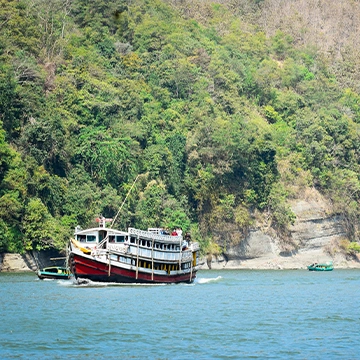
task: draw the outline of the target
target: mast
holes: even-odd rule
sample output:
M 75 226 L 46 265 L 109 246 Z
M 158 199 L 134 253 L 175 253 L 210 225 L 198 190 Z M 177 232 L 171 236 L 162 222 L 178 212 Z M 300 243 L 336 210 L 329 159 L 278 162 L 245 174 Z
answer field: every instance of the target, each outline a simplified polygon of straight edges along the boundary
M 133 188 L 137 180 L 140 175 L 137 175 L 137 176 L 131 187 L 128 192 L 125 198 L 118 211 L 111 224 L 110 223 L 110 228 L 112 228 L 122 208 L 126 201 L 128 196 Z

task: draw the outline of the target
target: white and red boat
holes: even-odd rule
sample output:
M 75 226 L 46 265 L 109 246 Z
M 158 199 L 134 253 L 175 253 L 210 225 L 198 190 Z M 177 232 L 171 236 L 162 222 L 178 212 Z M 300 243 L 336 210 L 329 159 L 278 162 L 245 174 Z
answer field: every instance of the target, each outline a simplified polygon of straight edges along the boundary
M 184 240 L 182 236 L 162 235 L 161 229 L 155 228 L 146 231 L 130 228 L 126 231 L 121 231 L 105 227 L 105 219 L 100 221 L 99 227 L 82 230 L 79 226 L 75 230 L 74 239 L 70 240 L 68 265 L 71 271 L 77 279 L 88 279 L 92 281 L 124 283 L 190 283 L 194 281 L 199 265 L 199 243 Z

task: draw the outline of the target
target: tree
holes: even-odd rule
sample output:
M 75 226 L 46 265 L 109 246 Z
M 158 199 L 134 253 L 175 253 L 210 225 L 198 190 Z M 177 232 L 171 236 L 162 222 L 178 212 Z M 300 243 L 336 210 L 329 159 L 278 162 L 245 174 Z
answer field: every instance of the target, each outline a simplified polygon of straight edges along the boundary
M 119 138 L 111 136 L 107 130 L 103 127 L 93 128 L 89 127 L 82 130 L 79 137 L 79 142 L 75 154 L 74 160 L 83 164 L 85 169 L 96 181 L 100 186 L 108 183 L 115 187 L 119 186 L 121 182 L 125 181 L 134 174 L 135 166 L 135 160 L 132 151 L 133 141 L 129 138 Z
M 24 220 L 22 224 L 24 235 L 24 242 L 26 250 L 34 250 L 32 249 L 40 250 L 49 248 L 53 245 L 55 224 L 53 219 L 40 199 L 36 198 L 32 198 L 29 202 L 25 208 Z

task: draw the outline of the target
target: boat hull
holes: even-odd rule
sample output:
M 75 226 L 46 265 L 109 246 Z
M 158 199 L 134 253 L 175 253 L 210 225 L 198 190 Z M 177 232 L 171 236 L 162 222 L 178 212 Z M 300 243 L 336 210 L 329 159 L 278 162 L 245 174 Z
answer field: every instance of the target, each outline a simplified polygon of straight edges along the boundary
M 70 279 L 71 276 L 69 275 L 51 275 L 40 273 L 38 273 L 38 278 L 42 280 L 45 279 L 59 279 L 66 280 Z
M 57 279 L 68 280 L 72 276 L 69 270 L 64 267 L 47 267 L 49 268 L 44 268 L 40 270 L 38 270 L 37 274 L 39 279 L 43 280 L 44 279 Z
M 316 268 L 308 267 L 308 270 L 311 271 L 332 271 L 333 269 L 332 267 L 326 268 Z
M 314 263 L 308 266 L 308 270 L 311 271 L 331 271 L 333 270 L 333 266 L 332 262 L 328 263 Z
M 137 272 L 135 269 L 127 269 L 117 265 L 109 264 L 99 261 L 95 258 L 72 253 L 70 257 L 70 264 L 72 273 L 74 274 L 75 278 L 88 279 L 92 281 L 101 282 L 126 283 L 160 284 L 161 283 L 192 283 L 196 277 L 196 271 L 177 274 L 163 274 L 165 275 L 152 274 L 148 272 L 144 272 L 139 268 Z

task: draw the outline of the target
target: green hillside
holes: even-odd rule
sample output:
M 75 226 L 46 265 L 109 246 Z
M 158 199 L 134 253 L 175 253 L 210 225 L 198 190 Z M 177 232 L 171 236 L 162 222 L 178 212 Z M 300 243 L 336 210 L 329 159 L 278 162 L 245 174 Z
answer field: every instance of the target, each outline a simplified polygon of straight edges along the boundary
M 117 228 L 135 227 L 180 226 L 199 240 L 204 251 L 222 251 L 227 245 L 226 231 L 232 230 L 238 234 L 231 242 L 239 242 L 256 221 L 267 222 L 284 242 L 289 241 L 289 226 L 296 220 L 287 200 L 302 197 L 307 188 L 315 187 L 333 203 L 333 212 L 343 216 L 350 241 L 359 241 L 360 195 L 360 93 L 356 52 L 350 43 L 344 45 L 342 57 L 327 50 L 332 47 L 328 31 L 321 39 L 315 36 L 311 24 L 287 20 L 280 26 L 270 16 L 276 9 L 272 1 L 224 1 L 220 4 L 204 1 L 92 0 L 0 0 L 0 248 L 0 252 L 19 252 L 50 247 L 62 248 L 76 225 L 87 226 L 99 215 L 114 217 L 138 175 L 138 180 L 129 195 L 115 224 Z M 358 11 L 358 5 L 350 0 L 342 2 Z M 332 38 L 335 46 L 342 38 L 335 34 Z

